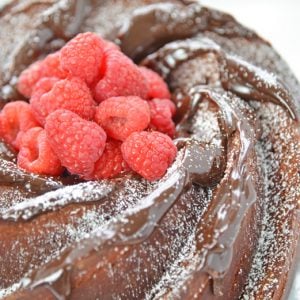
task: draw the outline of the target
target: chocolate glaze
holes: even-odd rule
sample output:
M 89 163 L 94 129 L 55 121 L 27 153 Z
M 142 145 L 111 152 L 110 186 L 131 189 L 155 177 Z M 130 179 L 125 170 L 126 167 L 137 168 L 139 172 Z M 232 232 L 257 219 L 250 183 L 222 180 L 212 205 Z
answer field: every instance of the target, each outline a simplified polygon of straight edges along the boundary
M 137 60 L 152 52 L 168 42 L 175 40 L 183 39 L 194 35 L 199 32 L 212 31 L 227 37 L 240 36 L 250 39 L 260 39 L 255 33 L 241 26 L 236 26 L 236 21 L 229 15 L 203 7 L 198 3 L 188 2 L 184 8 L 182 5 L 169 3 L 151 5 L 137 9 L 123 26 L 120 31 L 119 37 L 121 41 L 122 50 L 133 59 Z M 146 31 L 150 34 L 145 35 Z
M 207 38 L 200 36 L 196 38 L 169 44 L 147 58 L 143 63 L 146 66 L 153 68 L 164 76 L 167 81 L 168 75 L 172 69 L 176 69 L 179 65 L 188 60 L 196 57 L 202 54 L 209 53 L 216 55 L 220 65 L 220 77 L 222 85 L 224 89 L 230 91 L 246 100 L 253 100 L 271 102 L 280 105 L 288 111 L 293 119 L 298 119 L 298 113 L 295 104 L 295 100 L 281 81 L 274 75 L 246 62 L 240 58 L 228 55 L 222 51 L 219 45 Z
M 31 195 L 35 192 L 42 195 L 41 197 L 36 197 L 28 199 L 25 203 L 20 203 L 11 208 L 6 209 L 0 213 L 0 218 L 4 220 L 19 221 L 32 219 L 32 218 L 48 211 L 53 211 L 57 210 L 61 207 L 68 205 L 82 202 L 82 198 L 87 198 L 90 200 L 84 202 L 104 201 L 102 200 L 112 196 L 112 192 L 116 189 L 117 182 L 112 182 L 102 187 L 101 184 L 95 183 L 92 190 L 90 185 L 87 187 L 89 188 L 86 192 L 86 184 L 82 183 L 69 187 L 68 186 L 64 187 L 63 184 L 59 184 L 56 182 L 51 182 L 48 178 L 44 183 L 40 177 L 33 181 L 32 174 L 28 181 L 31 183 Z M 47 200 L 43 195 L 49 191 L 55 190 L 57 189 L 61 189 L 59 192 L 48 193 Z M 70 194 L 66 199 L 63 193 Z M 122 184 L 120 182 L 117 188 L 122 188 Z M 23 185 L 24 183 L 24 178 L 28 177 L 27 173 L 25 177 L 23 174 Z M 81 196 L 78 200 L 78 192 Z M 88 198 L 86 195 L 88 192 Z M 9 182 L 11 182 L 11 177 Z
M 63 184 L 56 180 L 53 180 L 50 178 L 40 176 L 36 176 L 32 174 L 29 174 L 21 170 L 12 162 L 1 159 L 0 162 L 0 168 L 1 184 L 8 184 L 12 186 L 16 186 L 20 188 L 24 188 L 24 184 L 29 184 L 28 190 L 29 190 L 34 194 L 43 194 L 46 192 L 63 187 Z
M 297 123 L 298 117 L 295 101 L 282 82 L 276 77 L 253 65 L 247 63 L 242 59 L 224 52 L 217 43 L 201 35 L 182 41 L 172 41 L 191 37 L 201 32 L 212 32 L 230 38 L 238 37 L 267 44 L 254 33 L 237 24 L 233 17 L 202 7 L 198 3 L 183 3 L 154 4 L 135 10 L 122 28 L 118 37 L 122 50 L 136 60 L 141 60 L 146 54 L 153 53 L 143 60 L 143 64 L 159 72 L 168 80 L 171 73 L 187 61 L 211 53 L 216 57 L 219 65 L 220 81 L 215 86 L 203 85 L 195 85 L 188 91 L 183 87 L 173 94 L 180 112 L 178 116 L 178 138 L 177 143 L 180 153 L 174 166 L 154 190 L 138 202 L 133 209 L 125 212 L 107 225 L 85 239 L 69 247 L 56 259 L 33 273 L 23 281 L 24 292 L 23 299 L 29 299 L 31 289 L 42 295 L 53 295 L 58 298 L 65 298 L 73 295 L 74 284 L 78 267 L 92 258 L 97 262 L 108 257 L 110 252 L 117 246 L 120 252 L 131 255 L 136 247 L 140 247 L 158 233 L 157 224 L 163 224 L 164 220 L 192 187 L 197 186 L 213 191 L 210 204 L 199 222 L 194 219 L 196 248 L 194 255 L 199 258 L 196 266 L 185 283 L 188 287 L 189 281 L 207 274 L 214 279 L 213 291 L 216 297 L 224 294 L 222 280 L 227 274 L 232 262 L 233 246 L 241 229 L 243 218 L 251 208 L 259 202 L 257 193 L 259 187 L 255 177 L 258 173 L 253 167 L 256 161 L 254 147 L 259 134 L 251 110 L 240 107 L 236 104 L 240 99 L 274 103 L 284 108 Z M 41 213 L 50 212 L 75 202 L 98 201 L 110 197 L 114 186 L 104 194 L 87 195 L 59 204 L 60 198 L 53 195 L 54 205 L 43 207 L 37 198 L 27 204 L 12 208 L 0 214 L 1 222 L 7 219 L 18 221 L 22 219 L 38 219 Z M 211 102 L 218 112 L 219 125 L 221 134 L 215 144 L 205 143 L 194 138 L 187 137 L 192 131 L 190 121 L 198 111 L 199 104 L 204 101 Z M 0 167 L 2 184 L 14 184 L 21 189 L 28 181 L 35 192 L 42 194 L 50 190 L 61 188 L 63 183 L 53 182 L 49 184 L 48 179 L 23 173 L 15 167 L 8 157 L 3 156 Z M 103 288 L 106 292 L 105 297 L 113 296 L 112 283 L 106 282 Z M 156 273 L 152 278 L 154 284 L 162 274 Z M 126 291 L 125 297 L 133 298 L 138 297 Z M 60 32 L 53 31 L 54 35 L 66 39 Z M 122 189 L 122 180 L 116 182 L 118 189 Z M 145 297 L 146 286 L 138 296 Z M 53 28 L 52 24 L 47 23 L 46 27 Z M 79 24 L 75 17 L 75 28 Z M 16 74 L 20 71 L 15 69 Z
M 237 148 L 232 145 L 228 145 L 227 148 L 231 148 L 233 153 L 235 152 L 234 162 L 228 170 L 226 176 L 222 181 L 213 197 L 212 204 L 204 217 L 208 222 L 198 224 L 198 229 L 196 235 L 197 245 L 197 249 L 201 258 L 199 262 L 199 268 L 209 273 L 214 280 L 214 291 L 216 295 L 222 296 L 223 292 L 218 284 L 219 280 L 223 278 L 230 266 L 232 258 L 233 243 L 238 235 L 243 217 L 247 211 L 257 200 L 257 187 L 252 173 L 249 169 L 249 163 L 253 158 L 253 154 L 255 142 L 255 133 L 252 126 L 238 109 L 233 109 L 227 101 L 220 94 L 203 90 L 201 87 L 199 89 L 195 88 L 191 97 L 195 97 L 200 101 L 206 98 L 216 102 L 223 113 L 225 120 L 224 124 L 226 135 L 229 143 L 233 144 L 234 139 L 237 138 L 239 147 Z

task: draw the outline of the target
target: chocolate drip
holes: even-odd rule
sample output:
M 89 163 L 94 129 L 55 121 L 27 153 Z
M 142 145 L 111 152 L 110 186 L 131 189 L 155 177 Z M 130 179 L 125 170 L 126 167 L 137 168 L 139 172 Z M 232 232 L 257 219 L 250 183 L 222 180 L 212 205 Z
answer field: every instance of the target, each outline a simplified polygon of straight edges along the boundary
M 229 37 L 239 36 L 254 40 L 256 39 L 261 40 L 255 33 L 237 24 L 234 18 L 228 15 L 203 7 L 198 3 L 190 3 L 186 6 L 184 6 L 168 3 L 161 3 L 143 7 L 134 11 L 133 16 L 125 23 L 120 31 L 119 38 L 121 42 L 121 47 L 124 52 L 135 60 L 139 60 L 168 42 L 181 39 L 187 38 L 192 36 L 199 32 L 211 31 Z
M 4 220 L 19 221 L 26 221 L 46 212 L 53 211 L 70 204 L 82 203 L 82 199 L 85 199 L 85 203 L 98 201 L 102 201 L 108 197 L 116 189 L 116 182 L 112 182 L 109 184 L 105 182 L 101 184 L 102 183 L 83 183 L 72 186 L 62 187 L 61 185 L 59 191 L 53 191 L 46 194 L 44 189 L 42 196 L 29 199 L 25 202 L 20 203 L 0 213 L 0 219 Z M 36 183 L 37 186 L 41 186 L 40 177 Z M 119 183 L 119 188 L 123 187 Z M 32 183 L 32 176 L 31 178 L 30 177 Z M 46 184 L 50 184 L 46 182 Z
M 178 41 L 168 44 L 160 49 L 155 53 L 149 56 L 143 61 L 143 65 L 154 69 L 161 74 L 168 80 L 168 76 L 172 70 L 175 70 L 181 64 L 189 60 L 207 53 L 211 53 L 215 55 L 219 63 L 219 69 L 222 86 L 225 90 L 230 91 L 239 96 L 245 100 L 255 100 L 263 102 L 272 102 L 284 108 L 290 115 L 293 119 L 298 120 L 298 114 L 293 97 L 281 81 L 276 76 L 265 71 L 260 68 L 246 62 L 240 58 L 231 56 L 222 51 L 219 45 L 207 38 L 199 36 L 199 37 L 182 41 Z
M 223 294 L 220 281 L 225 275 L 230 265 L 232 258 L 232 246 L 239 231 L 242 220 L 247 211 L 256 201 L 256 185 L 249 169 L 250 161 L 253 161 L 255 140 L 255 133 L 252 126 L 237 108 L 231 107 L 228 96 L 225 98 L 214 92 L 208 92 L 201 88 L 195 88 L 191 97 L 195 97 L 199 99 L 207 98 L 217 103 L 225 119 L 225 129 L 229 138 L 228 150 L 230 163 L 229 161 L 224 179 L 220 183 L 209 208 L 204 217 L 208 222 L 198 224 L 198 229 L 196 234 L 197 246 L 197 251 L 201 258 L 199 262 L 199 269 L 208 272 L 214 280 L 214 291 L 216 295 L 222 296 Z
M 282 107 L 290 114 L 293 119 L 299 120 L 299 116 L 294 103 L 296 102 L 282 82 L 275 75 L 268 72 L 248 63 L 237 57 L 226 55 L 226 63 L 223 70 L 221 70 L 222 74 L 221 79 L 223 87 L 227 90 L 231 91 L 246 100 L 255 100 L 265 102 L 272 102 Z
M 220 46 L 210 39 L 208 38 L 199 36 L 199 37 L 169 43 L 162 47 L 157 51 L 149 55 L 142 61 L 142 65 L 153 69 L 164 77 L 165 80 L 168 80 L 168 77 L 172 71 L 176 69 L 183 63 L 198 56 L 209 53 L 214 53 L 221 61 L 221 51 Z
M 25 188 L 27 191 L 33 195 L 41 195 L 47 192 L 64 187 L 62 183 L 54 179 L 48 177 L 44 177 L 27 173 L 21 170 L 12 162 L 0 159 L 0 184 L 8 185 L 17 187 L 23 189 Z M 2 218 L 1 214 L 0 218 Z
M 18 189 L 24 191 L 27 196 L 35 197 L 39 195 L 62 188 L 66 185 L 70 185 L 78 183 L 79 179 L 73 176 L 69 175 L 65 177 L 51 177 L 28 173 L 24 171 L 17 167 L 16 162 L 16 152 L 6 144 L 0 141 L 0 184 Z M 0 220 L 3 217 L 0 213 Z

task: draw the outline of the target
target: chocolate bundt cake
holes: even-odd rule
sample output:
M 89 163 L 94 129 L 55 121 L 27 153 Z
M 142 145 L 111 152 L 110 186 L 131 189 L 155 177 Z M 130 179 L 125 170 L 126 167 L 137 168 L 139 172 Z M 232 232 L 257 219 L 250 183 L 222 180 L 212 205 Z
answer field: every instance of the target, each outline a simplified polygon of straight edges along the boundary
M 288 67 L 267 41 L 241 25 L 231 16 L 200 5 L 197 1 L 157 0 L 39 0 L 13 0 L 0 10 L 0 90 L 1 108 L 6 102 L 22 99 L 15 87 L 19 75 L 29 64 L 60 48 L 78 32 L 95 32 L 119 45 L 123 52 L 139 64 L 154 70 L 166 80 L 177 108 L 175 141 L 178 149 L 176 160 L 161 180 L 150 182 L 134 174 L 128 174 L 109 180 L 83 182 L 72 176 L 50 177 L 30 174 L 16 167 L 16 153 L 2 141 L 0 147 L 0 296 L 4 299 L 245 299 L 282 299 L 287 293 L 293 269 L 300 229 L 299 205 L 300 197 L 300 147 L 299 124 L 300 86 Z

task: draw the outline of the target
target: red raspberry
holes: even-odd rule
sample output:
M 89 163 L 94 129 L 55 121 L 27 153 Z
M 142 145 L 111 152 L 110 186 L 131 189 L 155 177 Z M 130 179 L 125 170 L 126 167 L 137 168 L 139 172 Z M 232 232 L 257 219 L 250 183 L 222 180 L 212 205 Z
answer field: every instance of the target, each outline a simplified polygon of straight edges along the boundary
M 84 120 L 74 113 L 67 110 L 59 109 L 49 115 L 46 120 L 45 130 L 51 146 L 54 151 L 60 160 L 62 165 L 67 168 L 70 173 L 82 176 L 83 177 L 88 177 L 93 173 L 95 162 L 98 161 L 104 151 L 106 139 L 106 134 L 102 128 L 93 122 Z
M 99 102 L 112 97 L 121 96 L 138 96 L 145 99 L 147 95 L 147 87 L 146 82 L 138 67 L 133 63 L 131 59 L 127 57 L 121 52 L 114 47 L 110 46 L 105 48 L 105 61 L 106 63 L 103 77 L 97 84 L 94 89 L 94 98 Z
M 151 181 L 160 179 L 174 160 L 177 153 L 177 149 L 170 137 L 159 132 L 147 132 L 143 131 L 143 132 L 134 133 L 128 137 L 121 147 L 123 156 L 129 167 L 148 180 Z
M 26 97 L 30 97 L 32 93 L 32 91 L 35 85 L 40 78 L 42 78 L 43 72 L 43 65 L 42 61 L 37 61 L 31 65 L 21 73 L 21 74 L 18 81 L 17 88 L 20 93 Z
M 65 45 L 61 50 L 61 61 L 62 67 L 70 72 L 73 76 L 77 76 L 83 80 L 89 85 L 93 84 L 95 80 L 99 79 L 99 75 L 103 59 L 104 53 L 103 55 L 104 42 L 97 34 L 89 32 L 79 34 Z
M 44 125 L 46 116 L 46 114 L 45 110 L 43 106 L 41 106 L 41 97 L 49 92 L 53 88 L 54 84 L 58 82 L 59 80 L 58 78 L 54 77 L 47 77 L 43 78 L 38 81 L 33 89 L 31 99 L 30 97 L 30 102 L 32 110 L 33 113 L 35 117 L 40 123 L 40 124 Z
M 44 77 L 56 77 L 62 79 L 68 77 L 68 72 L 62 69 L 60 65 L 60 53 L 56 52 L 47 56 L 44 60 L 35 62 L 25 70 L 21 74 L 19 78 L 18 85 L 18 89 L 20 93 L 29 98 L 32 94 L 33 89 L 39 80 Z
M 48 78 L 43 79 L 38 83 L 30 101 L 32 108 L 37 119 L 44 125 L 47 117 L 50 113 L 58 109 L 66 109 L 75 113 L 81 117 L 88 120 L 93 119 L 95 111 L 95 103 L 88 87 L 81 79 L 75 77 L 69 79 L 59 80 Z
M 30 172 L 43 175 L 50 175 L 57 176 L 61 174 L 63 170 L 60 162 L 58 158 L 52 149 L 47 138 L 46 133 L 44 129 L 40 127 L 34 127 L 27 131 L 24 135 L 22 139 L 20 150 L 17 160 L 18 167 Z
M 61 55 L 60 51 L 58 51 L 45 57 L 45 58 L 43 61 L 44 69 L 45 67 L 43 77 L 56 77 L 62 79 L 66 78 L 69 74 L 69 72 L 63 69 L 61 63 Z
M 115 177 L 123 171 L 127 170 L 128 168 L 123 158 L 121 150 L 121 142 L 110 139 L 106 144 L 103 154 L 97 162 L 96 162 L 94 171 L 92 177 L 94 179 L 106 179 Z
M 28 130 L 33 127 L 39 126 L 38 122 L 35 119 L 29 104 L 23 101 L 17 101 L 6 104 L 0 113 L 0 136 L 4 141 L 18 150 L 20 145 L 21 140 L 24 133 Z
M 150 120 L 150 111 L 147 102 L 138 97 L 132 96 L 130 97 L 116 97 L 110 98 L 100 103 L 96 111 L 95 120 L 98 124 L 102 126 L 108 135 L 109 136 L 115 139 L 123 141 L 133 132 L 141 131 L 148 127 Z
M 47 93 L 53 88 L 54 84 L 60 81 L 60 79 L 55 77 L 44 77 L 38 81 L 33 90 L 32 97 L 32 98 L 37 96 L 38 94 L 39 98 L 42 96 L 42 95 Z
M 176 110 L 174 103 L 170 100 L 166 99 L 154 99 L 150 101 L 149 100 L 150 113 L 151 117 L 150 124 L 150 128 L 161 132 L 167 134 L 172 138 L 174 137 L 175 131 L 175 125 L 172 119 L 172 116 Z
M 146 80 L 148 86 L 148 90 L 147 99 L 159 98 L 162 99 L 170 99 L 171 95 L 167 85 L 161 76 L 155 72 L 149 69 L 144 67 L 139 68 L 143 75 Z

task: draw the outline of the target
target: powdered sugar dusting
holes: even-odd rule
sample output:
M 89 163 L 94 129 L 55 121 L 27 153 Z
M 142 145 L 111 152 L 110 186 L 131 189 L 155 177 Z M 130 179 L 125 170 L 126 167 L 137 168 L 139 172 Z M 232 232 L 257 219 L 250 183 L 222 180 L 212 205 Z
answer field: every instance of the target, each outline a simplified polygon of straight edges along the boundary
M 67 222 L 60 223 L 60 226 L 57 226 L 58 219 L 56 217 L 64 211 L 53 212 L 54 218 L 43 216 L 40 211 L 31 222 L 37 222 L 40 224 L 36 227 L 30 227 L 30 223 L 24 225 L 20 224 L 20 229 L 19 236 L 9 242 L 8 247 L 12 250 L 10 255 L 5 258 L 6 262 L 11 260 L 11 265 L 15 270 L 19 270 L 18 277 L 13 280 L 16 282 L 24 276 L 34 270 L 58 257 L 61 252 L 69 246 L 87 237 L 94 232 L 103 228 L 108 222 L 117 217 L 120 213 L 124 213 L 154 188 L 154 185 L 144 180 L 128 179 L 123 181 L 123 188 L 115 190 L 110 199 L 106 199 L 103 203 L 100 201 L 92 202 L 100 198 L 109 191 L 109 186 L 104 182 L 89 182 L 73 186 L 69 186 L 59 190 L 45 194 L 29 201 L 42 203 L 43 199 L 47 205 L 45 207 L 59 204 L 60 209 L 66 210 Z M 67 206 L 69 200 L 75 200 L 82 203 L 80 206 L 73 205 Z M 1 289 L 0 293 L 7 293 L 10 291 Z M 35 245 L 35 250 L 33 253 L 30 245 Z M 27 204 L 27 200 L 16 206 Z M 18 257 L 13 254 L 18 252 Z M 6 285 L 11 282 L 5 282 Z M 24 229 L 24 236 L 22 236 Z
M 218 138 L 220 134 L 219 124 L 218 123 L 217 114 L 207 109 L 208 103 L 206 102 L 202 102 L 199 107 L 199 109 L 195 115 L 192 121 L 192 130 L 195 134 L 195 137 L 201 138 L 201 140 L 207 143 L 217 144 L 218 142 L 217 136 Z
M 83 183 L 72 186 L 68 186 L 63 188 L 56 191 L 49 192 L 41 196 L 29 199 L 25 202 L 20 203 L 16 205 L 10 209 L 2 211 L 1 216 L 2 219 L 8 219 L 16 221 L 20 219 L 27 220 L 43 212 L 51 210 L 55 210 L 60 207 L 65 206 L 71 203 L 79 203 L 83 201 L 87 202 L 98 201 L 105 197 L 113 190 L 114 184 L 103 181 L 102 183 L 91 182 Z
M 189 236 L 186 240 L 185 244 L 177 254 L 176 259 L 169 267 L 156 285 L 146 294 L 145 299 L 149 300 L 151 299 L 156 300 L 160 299 L 168 292 L 170 287 L 172 286 L 172 296 L 175 298 L 180 298 L 180 289 L 183 288 L 184 290 L 184 283 L 185 281 L 195 269 L 195 267 L 198 263 L 199 259 L 198 255 L 195 255 L 196 246 L 195 243 L 195 227 L 191 229 Z M 204 208 L 198 216 L 199 221 L 206 209 L 206 206 L 209 202 L 211 198 L 211 192 L 209 189 L 207 196 L 207 202 L 204 202 Z
M 69 238 L 73 241 L 78 241 L 86 237 L 91 234 L 95 233 L 99 228 L 104 227 L 105 223 L 112 219 L 111 211 L 100 211 L 102 212 L 91 210 L 93 211 L 87 211 L 80 219 L 76 218 L 72 223 L 66 225 L 66 233 Z M 145 181 L 139 182 L 136 180 L 126 180 L 123 190 L 118 191 L 116 196 L 119 200 L 115 204 L 112 210 L 119 213 L 123 213 L 130 209 L 148 192 L 153 189 L 154 185 L 150 184 Z
M 269 85 L 269 87 L 276 85 L 277 85 L 277 76 L 275 76 L 272 72 L 268 72 L 268 71 L 261 68 L 255 66 L 242 59 L 238 56 L 234 55 L 234 60 L 235 60 L 242 66 L 246 66 L 247 68 L 247 69 L 255 71 L 255 75 L 256 73 L 259 77 L 257 78 L 262 78 L 267 85 Z
M 18 282 L 7 288 L 3 289 L 0 288 L 0 297 L 1 299 L 5 297 L 18 290 L 21 286 L 21 282 Z
M 24 192 L 14 188 L 5 187 L 1 187 L 0 204 L 1 202 L 0 211 L 0 215 L 5 211 L 10 208 L 19 203 L 23 203 L 26 198 L 26 193 L 24 193 Z
M 253 265 L 242 299 L 247 300 L 257 299 L 258 295 L 263 295 L 264 299 L 272 299 L 275 290 L 279 288 L 280 277 L 286 277 L 293 261 L 286 260 L 286 257 L 292 257 L 296 254 L 292 252 L 295 247 L 294 243 L 298 240 L 299 231 L 295 233 L 295 228 L 300 227 L 296 220 L 299 218 L 299 201 L 297 206 L 295 199 L 300 199 L 300 177 L 296 167 L 300 160 L 300 152 L 299 137 L 295 136 L 295 132 L 288 129 L 293 126 L 290 119 L 277 107 L 269 105 L 269 107 L 261 110 L 260 115 L 263 128 L 262 142 L 257 147 L 258 156 L 261 167 L 264 180 L 264 209 L 262 224 L 262 232 L 259 241 L 258 249 L 255 255 Z

